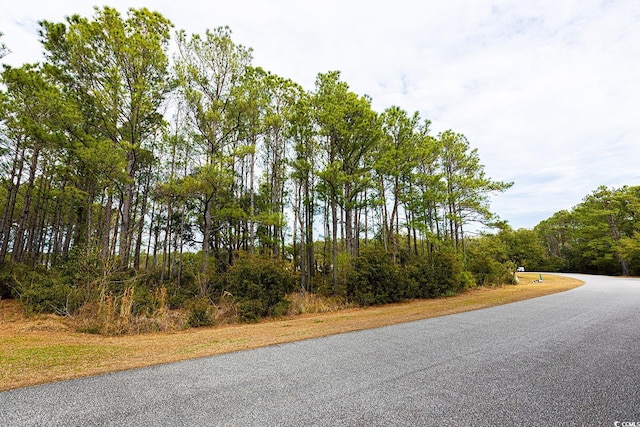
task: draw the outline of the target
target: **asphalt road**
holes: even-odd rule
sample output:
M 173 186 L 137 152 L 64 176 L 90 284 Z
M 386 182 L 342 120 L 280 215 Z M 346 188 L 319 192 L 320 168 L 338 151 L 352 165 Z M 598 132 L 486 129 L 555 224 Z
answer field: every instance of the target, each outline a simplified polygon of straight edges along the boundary
M 349 425 L 464 426 L 543 426 L 570 425 L 640 427 L 640 280 L 576 275 L 588 283 L 572 291 L 498 307 L 410 323 L 195 360 L 15 390 L 0 394 L 0 425 L 5 426 L 193 426 L 216 425 L 247 426 L 345 426 Z

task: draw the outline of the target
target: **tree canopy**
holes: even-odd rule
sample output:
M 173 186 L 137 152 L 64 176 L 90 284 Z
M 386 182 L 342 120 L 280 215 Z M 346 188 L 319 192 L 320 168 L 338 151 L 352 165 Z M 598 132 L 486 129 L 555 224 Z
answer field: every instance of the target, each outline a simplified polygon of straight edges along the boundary
M 173 24 L 157 12 L 131 8 L 124 16 L 111 7 L 96 8 L 92 18 L 71 15 L 63 23 L 40 21 L 40 40 L 46 54 L 42 62 L 15 68 L 4 66 L 0 96 L 0 149 L 1 171 L 0 266 L 5 273 L 1 293 L 23 296 L 32 291 L 13 271 L 18 267 L 67 277 L 34 293 L 41 296 L 55 287 L 64 297 L 48 304 L 60 311 L 60 301 L 70 301 L 75 294 L 84 303 L 117 288 L 116 283 L 143 282 L 148 292 L 159 286 L 169 287 L 176 302 L 198 297 L 215 301 L 231 289 L 259 314 L 271 313 L 279 298 L 250 289 L 260 283 L 237 283 L 243 280 L 264 281 L 265 275 L 242 279 L 238 272 L 247 256 L 268 260 L 255 265 L 274 275 L 272 262 L 290 274 L 301 291 L 319 290 L 365 301 L 390 299 L 439 294 L 429 278 L 440 277 L 432 269 L 448 271 L 451 289 L 462 289 L 471 282 L 464 274 L 465 252 L 473 224 L 495 225 L 497 217 L 489 208 L 490 194 L 507 190 L 512 185 L 487 178 L 478 153 L 463 134 L 450 130 L 431 136 L 429 120 L 395 105 L 377 113 L 369 97 L 353 92 L 337 70 L 319 74 L 311 91 L 253 64 L 252 49 L 235 43 L 228 26 L 190 35 L 179 29 L 173 36 L 178 49 L 172 59 L 168 53 Z M 626 223 L 605 209 L 599 216 L 613 220 L 617 228 L 611 239 L 632 254 Z M 389 282 L 373 290 L 356 271 L 361 268 L 387 268 Z M 432 271 L 420 278 L 409 271 Z M 359 293 L 365 289 L 376 294 L 368 298 Z M 610 209 L 623 209 L 613 200 Z M 389 288 L 394 281 L 405 285 Z
M 638 257 L 640 245 L 640 186 L 624 186 L 620 188 L 609 188 L 602 186 L 585 197 L 582 202 L 569 211 L 565 210 L 556 213 L 536 226 L 535 230 L 545 245 L 547 254 L 553 266 L 559 270 L 601 274 L 626 275 L 636 275 L 640 273 L 640 258 Z

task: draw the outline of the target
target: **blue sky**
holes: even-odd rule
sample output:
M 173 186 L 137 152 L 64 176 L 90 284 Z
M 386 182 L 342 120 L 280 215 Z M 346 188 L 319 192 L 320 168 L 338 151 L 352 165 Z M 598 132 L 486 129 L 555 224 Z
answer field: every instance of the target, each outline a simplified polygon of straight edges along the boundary
M 92 5 L 108 4 L 124 12 L 129 7 L 146 7 L 159 11 L 186 33 L 203 33 L 205 29 L 229 25 L 236 42 L 254 49 L 254 63 L 312 90 L 317 73 L 338 69 L 353 91 L 371 96 L 377 112 L 394 105 L 432 120 L 433 135 L 448 129 L 464 134 L 479 154 L 487 175 L 497 180 L 516 182 L 510 191 L 492 198 L 492 210 L 516 228 L 531 228 L 561 209 L 570 209 L 599 186 L 640 185 L 640 4 L 637 0 L 605 1 L 584 0 L 498 1 L 427 0 L 363 1 L 228 0 L 222 1 L 110 1 L 103 3 L 70 0 L 50 1 L 25 0 L 3 5 L 0 24 L 3 40 L 13 52 L 2 61 L 15 66 L 41 59 L 37 33 L 37 20 L 63 21 L 65 16 L 76 13 L 89 17 L 93 15 Z

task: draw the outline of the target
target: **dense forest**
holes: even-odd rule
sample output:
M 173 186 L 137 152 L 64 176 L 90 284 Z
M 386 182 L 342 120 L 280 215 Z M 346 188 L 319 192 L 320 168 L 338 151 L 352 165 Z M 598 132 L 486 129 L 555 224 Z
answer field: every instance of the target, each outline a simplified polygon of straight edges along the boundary
M 600 187 L 584 198 L 582 202 L 569 211 L 565 210 L 558 212 L 535 227 L 535 231 L 544 245 L 549 269 L 597 274 L 620 275 L 640 275 L 640 186 L 625 186 L 621 188 L 612 188 Z
M 489 195 L 507 190 L 512 184 L 487 178 L 478 154 L 464 135 L 449 130 L 432 136 L 429 120 L 394 105 L 381 112 L 373 111 L 370 97 L 352 92 L 338 71 L 319 73 L 311 91 L 253 64 L 251 49 L 235 43 L 227 26 L 192 35 L 177 31 L 164 16 L 146 9 L 130 9 L 125 16 L 110 7 L 96 8 L 93 17 L 70 16 L 64 23 L 41 21 L 40 38 L 45 57 L 41 63 L 2 68 L 0 100 L 0 298 L 20 298 L 29 310 L 54 312 L 70 316 L 91 312 L 99 328 L 101 316 L 156 316 L 170 309 L 187 309 L 191 326 L 213 323 L 224 308 L 245 321 L 288 312 L 291 293 L 324 295 L 354 304 L 365 305 L 452 294 L 477 285 L 511 283 L 515 267 L 629 274 L 639 269 L 635 216 L 638 189 L 598 190 L 572 212 L 560 212 L 534 229 L 513 231 L 489 209 Z M 471 235 L 479 223 L 498 232 L 480 236 Z M 0 55 L 10 53 L 3 44 Z

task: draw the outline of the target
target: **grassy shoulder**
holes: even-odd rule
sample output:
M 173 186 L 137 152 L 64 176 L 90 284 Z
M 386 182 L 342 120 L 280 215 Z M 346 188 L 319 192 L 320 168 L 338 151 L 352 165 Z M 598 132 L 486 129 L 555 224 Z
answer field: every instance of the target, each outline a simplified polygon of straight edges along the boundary
M 15 301 L 0 301 L 0 391 L 51 382 L 237 351 L 429 318 L 494 306 L 547 295 L 572 289 L 581 285 L 581 281 L 554 275 L 544 275 L 543 283 L 532 283 L 539 277 L 536 273 L 519 273 L 520 285 L 491 288 L 477 288 L 453 297 L 414 301 L 364 308 L 352 308 L 328 313 L 305 314 L 251 324 L 237 324 L 208 328 L 193 329 L 179 332 L 110 337 L 77 332 L 60 318 L 51 315 L 26 318 Z

